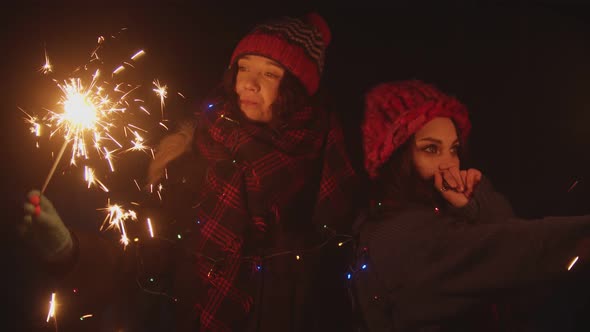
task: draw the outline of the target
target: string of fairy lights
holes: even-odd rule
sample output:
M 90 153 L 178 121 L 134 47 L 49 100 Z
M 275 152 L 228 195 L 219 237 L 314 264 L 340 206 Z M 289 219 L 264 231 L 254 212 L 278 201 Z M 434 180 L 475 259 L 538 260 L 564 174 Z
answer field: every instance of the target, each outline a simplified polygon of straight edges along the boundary
M 245 256 L 241 258 L 241 262 L 252 264 L 254 271 L 262 271 L 267 261 L 281 257 L 290 257 L 297 262 L 303 261 L 306 256 L 317 254 L 323 249 L 330 245 L 335 245 L 339 248 L 343 248 L 350 243 L 354 242 L 354 238 L 350 235 L 337 233 L 326 225 L 321 227 L 332 234 L 322 242 L 312 247 L 296 250 L 287 250 L 265 255 L 257 256 Z M 136 250 L 137 273 L 136 278 L 136 283 L 141 290 L 146 293 L 165 297 L 174 302 L 179 302 L 179 297 L 164 291 L 155 291 L 141 282 L 146 280 L 153 284 L 158 280 L 153 276 L 143 276 L 141 272 L 141 264 L 140 251 Z M 184 248 L 188 254 L 196 258 L 205 259 L 210 262 L 213 266 L 208 273 L 213 275 L 215 266 L 224 262 L 225 258 L 216 258 L 208 256 L 200 252 L 192 251 Z M 366 269 L 367 264 L 365 263 L 357 269 L 347 271 L 345 277 L 350 280 L 352 274 Z M 158 236 L 154 239 L 169 242 L 174 244 L 180 239 L 182 239 L 182 235 L 178 234 L 175 240 Z

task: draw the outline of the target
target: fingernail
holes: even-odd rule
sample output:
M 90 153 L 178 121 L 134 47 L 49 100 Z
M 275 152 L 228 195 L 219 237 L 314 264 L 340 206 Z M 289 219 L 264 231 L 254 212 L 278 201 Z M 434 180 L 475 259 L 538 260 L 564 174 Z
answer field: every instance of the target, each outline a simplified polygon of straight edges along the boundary
M 40 203 L 40 197 L 36 195 L 29 197 L 29 200 L 33 205 L 38 206 Z

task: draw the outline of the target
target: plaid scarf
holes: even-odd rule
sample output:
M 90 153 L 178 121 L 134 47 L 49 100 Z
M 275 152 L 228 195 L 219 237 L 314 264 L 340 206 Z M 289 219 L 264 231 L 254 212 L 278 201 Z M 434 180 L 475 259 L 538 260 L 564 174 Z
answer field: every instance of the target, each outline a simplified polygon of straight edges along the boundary
M 253 282 L 260 262 L 254 259 L 257 247 L 264 245 L 264 239 L 273 234 L 267 230 L 289 218 L 289 214 L 298 208 L 286 211 L 285 206 L 291 205 L 296 197 L 314 195 L 307 214 L 309 218 L 307 222 L 312 229 L 327 225 L 333 228 L 343 228 L 342 222 L 334 213 L 350 202 L 350 196 L 356 177 L 345 149 L 343 135 L 335 117 L 320 109 L 308 107 L 293 115 L 285 126 L 278 130 L 249 121 L 240 114 L 232 114 L 227 109 L 205 111 L 198 114 L 194 140 L 195 148 L 208 162 L 203 189 L 196 206 L 200 226 L 196 249 L 202 256 L 197 263 L 199 279 L 205 287 L 194 308 L 199 318 L 201 330 L 229 331 L 233 322 L 246 319 L 252 308 L 254 290 Z

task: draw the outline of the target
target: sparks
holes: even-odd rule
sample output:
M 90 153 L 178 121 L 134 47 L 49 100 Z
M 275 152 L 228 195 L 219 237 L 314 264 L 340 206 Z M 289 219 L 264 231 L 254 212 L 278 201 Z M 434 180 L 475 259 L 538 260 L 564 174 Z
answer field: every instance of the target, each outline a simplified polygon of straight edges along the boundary
M 141 189 L 137 181 L 138 180 L 133 179 L 135 180 L 133 180 L 139 192 L 140 190 L 141 192 Z
M 148 149 L 143 143 L 144 138 L 138 134 L 137 129 L 141 129 L 126 120 L 131 117 L 125 115 L 133 104 L 142 103 L 142 98 L 129 97 L 141 86 L 122 82 L 113 82 L 111 78 L 103 78 L 102 72 L 106 69 L 98 53 L 105 43 L 105 37 L 99 36 L 96 47 L 91 53 L 91 59 L 86 65 L 80 66 L 74 71 L 75 76 L 70 77 L 60 81 L 53 79 L 62 94 L 57 104 L 60 109 L 47 109 L 48 114 L 40 119 L 35 116 L 27 115 L 27 121 L 31 126 L 31 132 L 37 136 L 41 136 L 41 127 L 51 128 L 49 138 L 59 133 L 64 135 L 64 144 L 46 181 L 48 183 L 67 146 L 71 146 L 71 152 L 70 165 L 76 165 L 79 159 L 87 160 L 91 158 L 90 153 L 93 150 L 97 152 L 100 159 L 106 160 L 112 172 L 116 169 L 113 164 L 113 153 Z M 129 128 L 133 128 L 135 140 L 131 141 L 130 148 L 124 149 L 117 132 L 118 129 L 125 133 Z M 145 51 L 141 50 L 134 53 L 130 58 L 133 62 L 145 55 Z M 46 51 L 45 53 L 46 63 L 43 67 L 46 74 L 51 72 L 51 65 Z M 112 71 L 113 75 L 121 73 L 126 67 L 119 65 Z M 85 171 L 86 181 L 92 185 L 92 176 Z M 149 115 L 149 111 L 142 105 L 137 105 L 143 112 Z M 126 61 L 121 61 L 131 67 L 135 67 Z M 103 191 L 106 186 L 102 185 Z
M 49 322 L 50 318 L 55 318 L 56 300 L 55 301 L 56 295 L 57 294 L 53 293 L 51 295 L 50 305 L 47 317 L 46 322 Z
M 87 166 L 85 166 L 84 171 L 84 178 L 88 185 L 87 187 L 90 188 L 91 186 L 92 185 L 97 183 L 104 192 L 109 192 L 109 190 L 101 181 L 96 178 L 95 173 L 93 169 Z
M 36 137 L 40 137 L 41 135 L 41 123 L 38 117 L 30 115 L 21 108 L 19 106 L 19 108 L 27 117 L 25 120 L 26 123 L 30 124 L 30 132 L 36 136 Z
M 169 130 L 169 129 L 166 125 L 161 122 L 158 124 L 167 130 Z
M 161 183 L 157 186 L 157 190 L 156 192 L 161 202 L 162 199 L 162 195 L 161 194 L 164 188 L 163 187 L 162 183 Z
M 43 66 L 39 69 L 43 74 L 48 74 L 52 72 L 53 70 L 53 69 L 48 56 L 47 53 L 46 49 L 45 51 L 45 62 Z
M 114 70 L 112 74 L 115 75 L 123 71 L 126 68 L 122 65 L 120 66 Z
M 154 236 L 154 234 L 150 218 L 147 218 L 148 229 L 151 237 L 152 239 Z
M 167 87 L 165 84 L 164 86 L 160 85 L 159 81 L 154 79 L 153 84 L 156 88 L 152 90 L 160 97 L 161 108 L 162 116 L 163 118 L 163 112 L 164 104 L 165 106 L 164 100 L 167 96 Z
M 143 50 L 131 50 L 128 58 L 107 64 L 101 53 L 110 40 L 116 38 L 116 33 L 111 36 L 99 36 L 95 47 L 90 54 L 90 59 L 84 64 L 78 66 L 70 73 L 55 75 L 53 66 L 45 49 L 45 64 L 38 70 L 44 74 L 55 76 L 49 78 L 52 86 L 57 92 L 49 107 L 42 108 L 47 113 L 39 116 L 21 110 L 26 115 L 25 122 L 30 126 L 29 130 L 35 137 L 60 138 L 62 142 L 60 150 L 50 151 L 53 164 L 41 190 L 42 194 L 53 175 L 61 172 L 57 167 L 63 156 L 68 155 L 70 166 L 84 166 L 83 175 L 86 188 L 95 187 L 109 193 L 109 189 L 102 181 L 115 177 L 102 176 L 101 170 L 115 172 L 116 162 L 123 153 L 138 151 L 154 154 L 153 149 L 147 145 L 149 132 L 141 127 L 149 123 L 152 128 L 157 127 L 156 123 L 161 123 L 164 112 L 165 100 L 168 94 L 167 86 L 153 79 L 137 84 L 123 81 L 139 66 L 141 60 L 147 53 Z M 121 234 L 121 242 L 126 246 L 130 242 L 127 232 L 127 221 L 137 219 L 135 212 L 124 208 L 120 205 L 111 205 L 109 200 L 106 209 L 106 216 L 100 228 L 102 230 L 116 228 Z M 144 100 L 154 100 L 145 96 L 135 96 L 141 91 L 151 98 L 152 89 L 159 97 L 162 116 L 152 115 Z M 95 159 L 103 163 L 102 167 L 96 167 Z M 134 180 L 135 184 L 139 191 L 145 190 Z M 138 125 L 137 120 L 146 122 Z M 160 197 L 161 185 L 157 191 Z M 150 87 L 150 80 L 154 85 Z
M 145 51 L 143 50 L 138 51 L 137 53 L 132 56 L 131 55 L 131 60 L 135 60 L 134 61 L 138 58 L 144 55 L 145 55 Z
M 142 136 L 136 131 L 133 132 L 135 139 L 131 142 L 132 146 L 127 150 L 130 151 L 145 151 L 149 149 L 151 149 L 143 143 L 144 140 Z
M 148 115 L 150 115 L 150 113 L 145 107 L 141 106 L 138 108 Z
M 111 205 L 109 200 L 107 204 L 107 208 L 102 209 L 108 211 L 108 213 L 103 222 L 101 226 L 100 230 L 106 229 L 117 228 L 121 233 L 121 238 L 120 242 L 126 247 L 129 243 L 129 239 L 127 235 L 125 224 L 126 220 L 130 219 L 134 221 L 137 220 L 137 216 L 135 212 L 131 210 L 126 210 L 118 205 Z
M 570 271 L 568 270 L 572 270 L 571 269 L 578 260 L 579 258 L 579 256 L 576 256 L 576 257 L 572 259 L 572 260 L 568 266 L 567 270 Z

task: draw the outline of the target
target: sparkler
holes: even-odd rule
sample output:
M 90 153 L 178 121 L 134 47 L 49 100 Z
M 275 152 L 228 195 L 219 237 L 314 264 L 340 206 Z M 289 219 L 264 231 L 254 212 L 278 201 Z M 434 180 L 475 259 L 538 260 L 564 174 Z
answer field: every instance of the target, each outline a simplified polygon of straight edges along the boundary
M 143 136 L 147 131 L 129 121 L 134 110 L 138 110 L 143 114 L 150 115 L 140 98 L 132 98 L 132 94 L 136 93 L 140 86 L 114 80 L 144 55 L 145 51 L 139 50 L 112 71 L 110 77 L 103 78 L 104 65 L 98 53 L 106 38 L 99 37 L 97 46 L 91 54 L 91 60 L 85 65 L 76 69 L 74 77 L 70 77 L 62 81 L 53 80 L 62 93 L 58 103 L 59 110 L 47 110 L 48 114 L 41 118 L 25 113 L 32 132 L 40 136 L 42 127 L 51 128 L 50 137 L 58 133 L 63 135 L 64 141 L 42 186 L 41 193 L 45 191 L 67 148 L 71 145 L 70 165 L 76 165 L 79 159 L 91 160 L 91 151 L 94 150 L 101 160 L 106 160 L 112 173 L 114 171 L 113 156 L 117 152 L 144 151 L 151 149 L 145 143 Z M 94 170 L 85 168 L 84 177 L 89 187 L 97 183 L 103 190 L 108 192 L 107 187 L 97 179 Z M 166 93 L 166 86 L 161 86 L 158 81 L 154 81 L 161 101 L 162 114 Z M 45 51 L 45 64 L 39 69 L 45 74 L 53 73 L 53 67 Z M 122 140 L 121 135 L 125 137 L 132 135 L 129 148 L 124 149 L 124 144 L 128 145 L 127 140 Z
M 120 153 L 137 151 L 150 152 L 154 157 L 154 150 L 147 145 L 145 137 L 149 131 L 143 128 L 135 121 L 146 120 L 155 127 L 160 126 L 167 130 L 164 117 L 165 100 L 168 96 L 168 87 L 157 79 L 152 82 L 152 90 L 149 92 L 149 84 L 145 84 L 146 90 L 141 90 L 141 85 L 124 82 L 122 77 L 147 53 L 143 50 L 129 52 L 129 57 L 113 65 L 106 65 L 99 53 L 107 40 L 101 36 L 87 63 L 79 67 L 64 79 L 51 79 L 60 92 L 55 109 L 45 109 L 47 114 L 39 116 L 22 111 L 26 116 L 25 121 L 30 127 L 30 131 L 36 138 L 46 134 L 50 137 L 63 136 L 63 142 L 43 183 L 41 193 L 45 192 L 62 159 L 70 147 L 70 165 L 77 166 L 80 161 L 84 159 L 84 180 L 89 188 L 95 185 L 108 194 L 110 189 L 97 176 L 96 169 L 86 164 L 95 157 L 107 163 L 111 172 L 115 172 L 114 158 Z M 136 211 L 124 209 L 123 205 L 112 204 L 109 197 L 105 210 L 107 214 L 99 230 L 118 229 L 121 234 L 120 242 L 126 247 L 130 242 L 126 222 L 138 220 Z M 150 120 L 151 114 L 143 99 L 134 96 L 141 91 L 156 94 L 159 99 L 161 118 Z M 44 75 L 55 75 L 55 65 L 51 63 L 47 50 L 44 50 L 44 64 L 37 69 Z M 47 314 L 47 323 L 53 318 L 57 331 L 56 308 L 56 294 L 52 292 L 49 310 Z M 155 237 L 152 221 L 147 217 L 147 226 L 151 237 Z M 157 187 L 157 193 L 161 200 L 162 184 Z M 80 317 L 80 321 L 92 317 L 92 313 Z M 137 181 L 133 180 L 138 190 L 142 191 Z M 179 91 L 178 96 L 186 98 Z M 39 140 L 35 145 L 39 148 Z M 140 204 L 132 202 L 135 206 Z
M 38 137 L 45 133 L 50 137 L 63 136 L 63 142 L 42 185 L 41 193 L 44 193 L 67 150 L 71 150 L 70 165 L 77 166 L 82 160 L 84 164 L 83 176 L 88 188 L 95 186 L 108 193 L 110 188 L 97 176 L 97 169 L 90 164 L 96 157 L 107 164 L 111 172 L 115 172 L 114 158 L 121 153 L 137 151 L 147 152 L 154 156 L 153 149 L 147 145 L 144 136 L 148 134 L 148 130 L 142 128 L 137 122 L 144 124 L 149 123 L 152 127 L 160 126 L 168 130 L 163 123 L 165 100 L 168 95 L 168 87 L 156 79 L 152 81 L 151 92 L 148 84 L 144 84 L 146 89 L 140 89 L 142 85 L 125 82 L 123 76 L 147 53 L 143 50 L 128 52 L 129 57 L 107 66 L 100 53 L 109 39 L 101 36 L 90 54 L 90 60 L 85 64 L 77 68 L 64 79 L 51 78 L 60 93 L 55 109 L 44 109 L 48 112 L 43 116 L 32 115 L 20 109 L 26 115 L 25 122 L 30 125 L 30 132 Z M 130 219 L 134 221 L 137 217 L 134 211 L 127 211 L 119 205 L 111 205 L 110 200 L 106 207 L 107 215 L 100 229 L 117 228 L 121 233 L 121 242 L 126 246 L 129 242 L 125 222 Z M 151 113 L 142 98 L 135 96 L 141 91 L 158 95 L 162 117 L 151 119 Z M 44 50 L 44 63 L 38 70 L 45 75 L 55 75 L 55 66 L 51 63 L 47 50 Z M 161 200 L 162 187 L 160 184 L 157 193 Z M 153 238 L 153 230 L 148 220 L 149 231 Z M 135 187 L 142 191 L 135 179 Z M 115 33 L 110 39 L 116 39 Z M 39 147 L 38 140 L 35 145 Z

